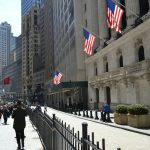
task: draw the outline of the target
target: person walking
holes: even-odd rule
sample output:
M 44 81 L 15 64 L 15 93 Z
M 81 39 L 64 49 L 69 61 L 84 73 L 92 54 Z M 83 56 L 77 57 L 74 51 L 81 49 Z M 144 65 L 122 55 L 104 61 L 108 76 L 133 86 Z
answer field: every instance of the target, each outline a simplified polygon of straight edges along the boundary
M 10 115 L 9 111 L 6 105 L 3 107 L 3 112 L 4 124 L 7 125 L 7 122 L 8 118 Z
M 3 109 L 1 105 L 0 108 L 0 124 L 1 122 L 1 118 L 3 113 Z
M 26 126 L 26 124 L 25 117 L 27 116 L 27 112 L 26 111 L 22 106 L 21 101 L 17 101 L 17 108 L 13 110 L 12 115 L 13 120 L 14 118 L 13 126 L 14 130 L 15 130 L 18 147 L 18 150 L 23 149 L 24 149 L 24 136 L 25 138 L 24 134 L 24 130 Z

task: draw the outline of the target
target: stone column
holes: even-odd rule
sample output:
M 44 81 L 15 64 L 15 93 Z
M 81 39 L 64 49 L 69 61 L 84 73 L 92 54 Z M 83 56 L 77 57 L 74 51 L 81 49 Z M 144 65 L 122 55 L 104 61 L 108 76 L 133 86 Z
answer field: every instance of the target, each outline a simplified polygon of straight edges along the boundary
M 135 21 L 138 17 L 140 13 L 140 9 L 139 2 L 138 0 L 125 0 L 126 8 L 127 23 L 127 27 L 131 26 L 135 24 Z
M 101 39 L 100 42 L 100 46 L 103 47 L 104 43 L 104 42 L 108 37 L 108 31 L 107 16 L 106 1 L 102 0 L 98 0 L 98 14 L 99 28 L 99 35 Z

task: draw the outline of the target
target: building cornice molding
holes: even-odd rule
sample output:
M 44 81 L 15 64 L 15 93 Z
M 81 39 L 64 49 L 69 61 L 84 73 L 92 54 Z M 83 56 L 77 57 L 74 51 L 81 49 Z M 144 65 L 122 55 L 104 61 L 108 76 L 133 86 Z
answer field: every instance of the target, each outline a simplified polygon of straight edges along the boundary
M 104 48 L 100 50 L 100 48 L 98 48 L 98 52 L 96 53 L 92 56 L 88 57 L 85 61 L 86 64 L 88 64 L 94 61 L 100 57 L 104 56 L 109 52 L 115 49 L 117 49 L 126 43 L 130 42 L 133 38 L 134 39 L 138 37 L 139 38 L 141 34 L 147 31 L 148 30 L 150 30 L 150 19 L 147 20 L 143 23 L 138 26 L 127 33 L 123 35 L 123 36 L 118 39 L 114 41 Z

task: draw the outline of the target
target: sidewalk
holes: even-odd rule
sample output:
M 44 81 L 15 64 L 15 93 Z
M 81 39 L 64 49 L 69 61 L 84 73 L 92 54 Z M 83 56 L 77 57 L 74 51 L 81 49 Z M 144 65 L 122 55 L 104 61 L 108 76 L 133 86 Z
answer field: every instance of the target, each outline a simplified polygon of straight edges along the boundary
M 72 114 L 67 113 L 50 108 L 48 108 L 46 113 L 50 116 L 52 117 L 53 114 L 56 114 L 54 115 L 68 124 L 66 125 L 70 125 L 70 129 L 74 127 L 74 132 L 77 133 L 77 131 L 82 132 L 82 123 L 85 122 L 88 124 L 88 135 L 92 135 L 93 132 L 94 134 L 94 141 L 99 141 L 101 145 L 101 139 L 104 138 L 106 143 L 105 147 L 106 149 L 107 150 L 116 150 L 117 148 L 121 148 L 121 150 L 149 150 L 150 146 L 150 129 L 139 129 L 123 125 L 116 125 L 118 124 L 114 123 L 113 114 L 111 114 L 111 117 L 112 123 L 106 123 L 99 120 L 101 119 L 96 120 L 91 118 L 88 118 Z M 100 111 L 98 115 L 100 119 Z M 93 110 L 93 116 L 95 117 L 94 112 Z
M 85 120 L 88 120 L 93 122 L 102 124 L 113 127 L 118 128 L 132 132 L 133 132 L 145 135 L 150 136 L 150 128 L 137 128 L 131 127 L 127 125 L 120 125 L 115 123 L 114 120 L 114 114 L 112 113 L 110 113 L 110 117 L 112 122 L 110 123 L 106 122 L 106 123 L 99 120 L 101 119 L 99 119 L 97 120 L 89 117 L 89 118 L 76 115 L 74 116 L 80 118 L 81 118 Z M 95 111 L 93 111 L 92 114 L 95 119 Z M 100 112 L 98 112 L 98 117 L 100 118 Z M 83 112 L 81 112 L 81 115 L 83 115 Z
M 9 118 L 8 117 L 8 121 L 7 123 L 9 124 L 5 125 L 3 123 L 3 119 L 2 117 L 0 124 L 0 150 L 17 150 L 17 145 L 15 136 L 15 132 L 13 128 L 13 119 Z M 42 145 L 41 141 L 38 134 L 34 128 L 29 120 L 28 116 L 27 118 L 26 116 L 26 123 L 25 134 L 26 138 L 25 139 L 25 149 L 23 150 L 44 150 L 43 146 Z

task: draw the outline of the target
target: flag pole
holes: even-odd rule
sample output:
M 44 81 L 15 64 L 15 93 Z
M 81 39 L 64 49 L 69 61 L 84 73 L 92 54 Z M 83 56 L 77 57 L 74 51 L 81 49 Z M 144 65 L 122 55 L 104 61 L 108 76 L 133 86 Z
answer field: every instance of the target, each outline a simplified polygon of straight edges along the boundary
M 80 24 L 80 26 L 84 29 L 85 29 L 94 35 L 101 40 L 103 40 L 105 43 L 105 40 L 95 33 L 90 30 L 86 27 L 84 27 L 84 26 Z

